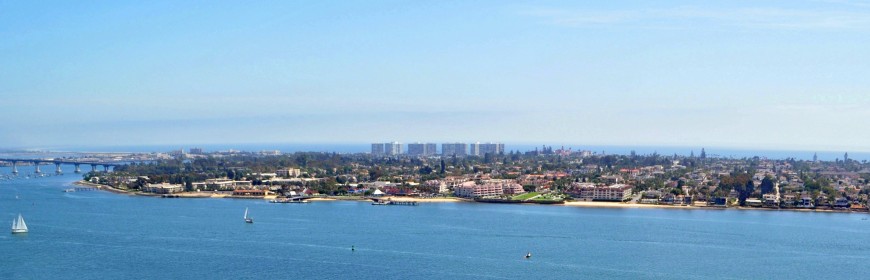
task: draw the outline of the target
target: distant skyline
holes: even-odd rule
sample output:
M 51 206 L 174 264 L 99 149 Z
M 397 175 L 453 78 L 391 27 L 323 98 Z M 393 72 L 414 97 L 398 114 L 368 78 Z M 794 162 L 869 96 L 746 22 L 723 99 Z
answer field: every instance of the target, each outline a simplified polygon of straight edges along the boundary
M 805 1 L 446 1 L 424 2 L 374 1 L 262 1 L 253 3 L 165 1 L 129 2 L 0 1 L 0 148 L 77 146 L 194 145 L 245 143 L 495 142 L 582 145 L 706 147 L 745 149 L 870 152 L 870 78 L 870 1 Z

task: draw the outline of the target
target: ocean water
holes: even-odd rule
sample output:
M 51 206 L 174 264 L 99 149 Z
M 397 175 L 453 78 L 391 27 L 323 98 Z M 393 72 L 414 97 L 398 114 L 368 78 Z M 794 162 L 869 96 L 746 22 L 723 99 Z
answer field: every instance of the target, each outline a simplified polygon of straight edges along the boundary
M 224 199 L 168 199 L 120 195 L 97 191 L 62 193 L 79 176 L 70 175 L 0 181 L 0 221 L 5 221 L 6 233 L 0 233 L 0 279 L 269 279 L 278 278 L 311 279 L 739 279 L 866 279 L 870 268 L 870 222 L 867 214 L 723 210 L 605 209 L 552 206 L 457 203 L 434 203 L 417 206 L 375 206 L 359 202 L 316 202 L 305 204 L 269 204 L 262 200 Z M 10 235 L 8 229 L 17 213 L 23 214 L 31 231 L 26 235 Z M 247 206 L 256 223 L 244 224 L 242 217 Z M 0 168 L 0 174 L 9 174 L 8 168 Z M 529 260 L 522 257 L 529 251 L 533 256 Z

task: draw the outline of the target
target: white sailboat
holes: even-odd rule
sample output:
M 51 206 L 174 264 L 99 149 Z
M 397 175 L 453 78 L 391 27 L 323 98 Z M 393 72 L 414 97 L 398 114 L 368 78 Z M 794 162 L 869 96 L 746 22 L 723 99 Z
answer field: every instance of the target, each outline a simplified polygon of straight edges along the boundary
M 24 220 L 20 213 L 18 217 L 18 218 L 13 220 L 12 227 L 12 232 L 13 234 L 18 233 L 27 233 L 28 229 Z
M 244 219 L 246 223 L 253 223 L 253 219 L 250 217 L 248 217 L 248 208 L 246 208 L 244 216 Z

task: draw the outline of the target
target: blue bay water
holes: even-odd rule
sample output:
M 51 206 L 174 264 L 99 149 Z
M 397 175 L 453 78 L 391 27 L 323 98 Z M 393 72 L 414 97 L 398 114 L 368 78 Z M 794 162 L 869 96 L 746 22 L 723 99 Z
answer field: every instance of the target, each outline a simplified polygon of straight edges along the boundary
M 627 279 L 739 279 L 754 278 L 809 279 L 862 279 L 870 272 L 870 222 L 867 214 L 815 213 L 772 211 L 639 209 L 605 209 L 558 206 L 508 205 L 464 203 L 434 203 L 417 206 L 375 206 L 359 202 L 317 202 L 306 204 L 270 204 L 260 200 L 222 199 L 167 199 L 120 195 L 97 191 L 62 193 L 79 175 L 70 175 L 0 181 L 0 218 L 6 229 L 0 235 L 0 250 L 5 254 L 0 266 L 0 279 L 180 279 L 241 279 L 284 278 L 313 279 Z M 25 235 L 10 235 L 8 227 L 19 212 L 23 214 L 31 231 Z M 247 225 L 241 220 L 247 206 L 256 223 Z M 531 259 L 522 258 L 528 251 L 534 255 Z M 9 168 L 0 168 L 0 173 L 9 174 Z

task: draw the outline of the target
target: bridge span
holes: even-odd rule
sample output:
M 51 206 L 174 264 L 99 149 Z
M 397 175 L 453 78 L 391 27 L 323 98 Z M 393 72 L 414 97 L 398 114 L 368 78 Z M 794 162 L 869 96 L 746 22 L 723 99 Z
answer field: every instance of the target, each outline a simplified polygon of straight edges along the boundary
M 26 159 L 0 158 L 0 162 L 4 162 L 11 163 L 13 175 L 18 173 L 18 163 L 32 163 L 35 167 L 34 173 L 43 173 L 40 169 L 40 165 L 45 165 L 54 164 L 56 168 L 55 172 L 59 174 L 62 173 L 61 165 L 66 164 L 75 166 L 75 173 L 81 173 L 81 165 L 91 165 L 91 171 L 96 172 L 98 166 L 102 166 L 105 172 L 109 172 L 110 168 L 128 164 L 124 162 L 113 162 L 91 161 L 80 161 L 72 159 Z

